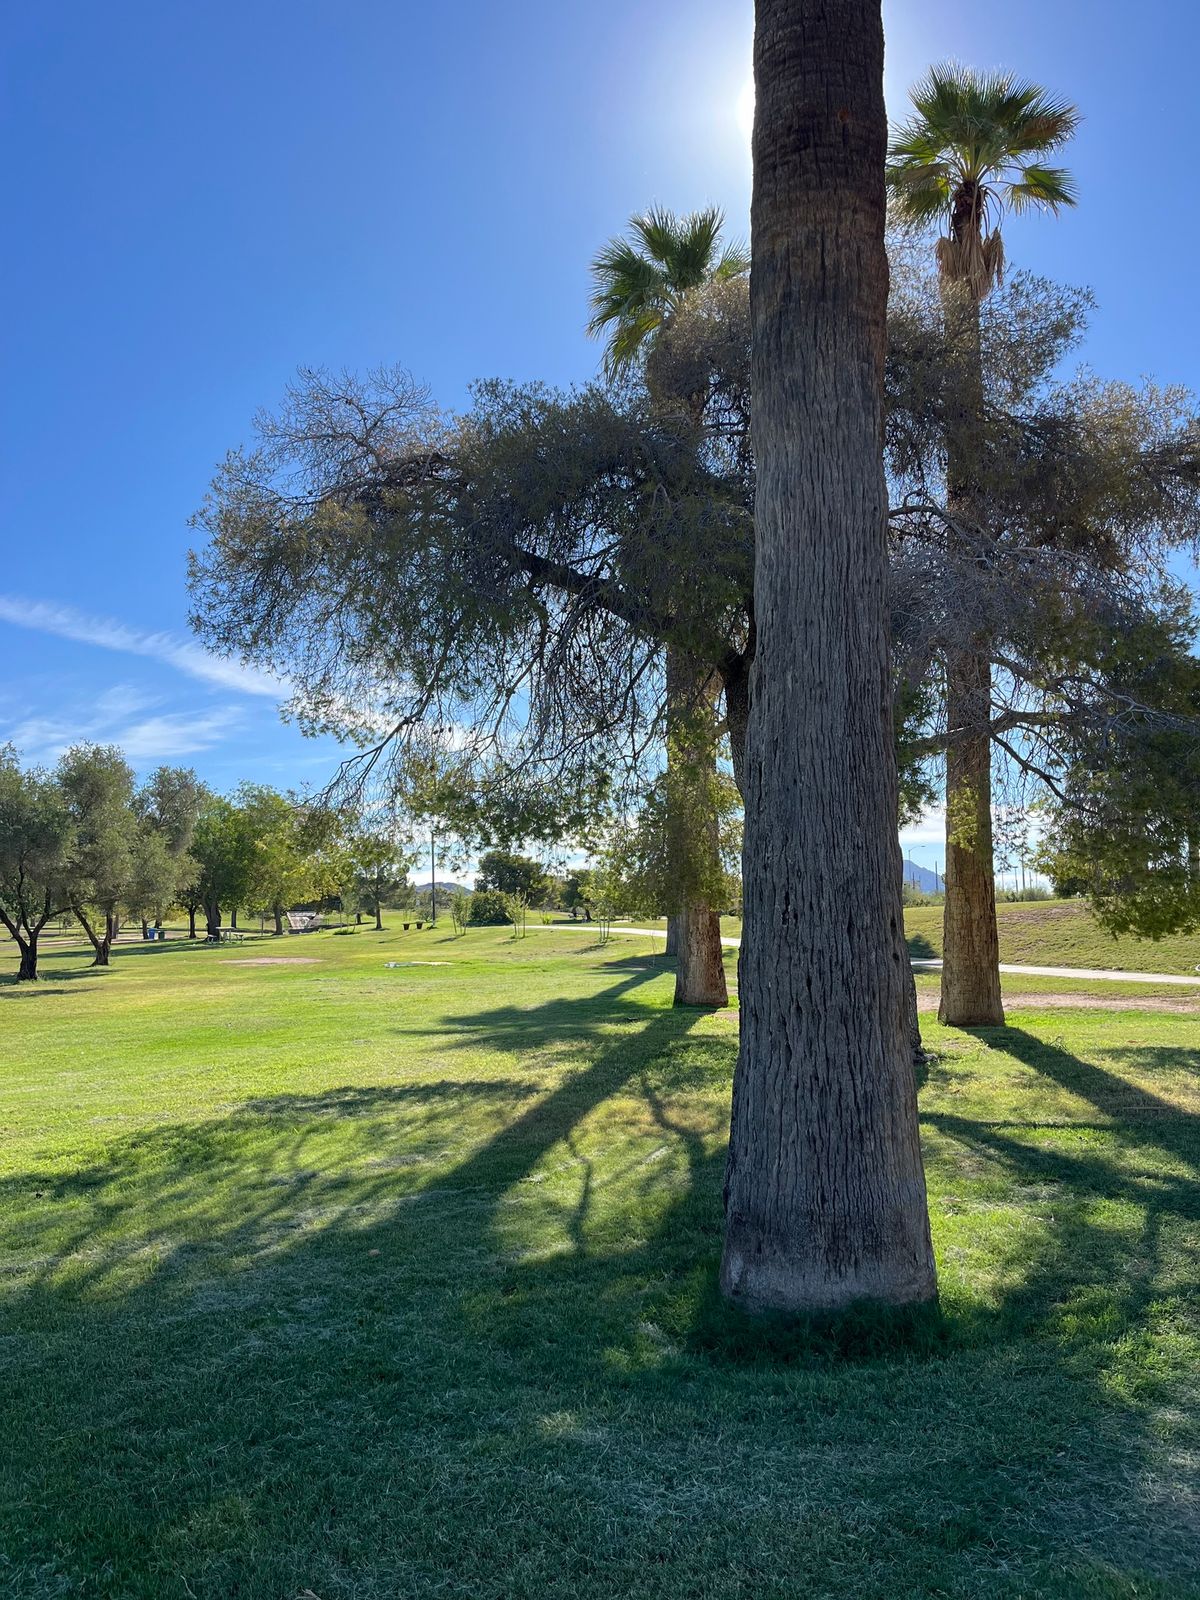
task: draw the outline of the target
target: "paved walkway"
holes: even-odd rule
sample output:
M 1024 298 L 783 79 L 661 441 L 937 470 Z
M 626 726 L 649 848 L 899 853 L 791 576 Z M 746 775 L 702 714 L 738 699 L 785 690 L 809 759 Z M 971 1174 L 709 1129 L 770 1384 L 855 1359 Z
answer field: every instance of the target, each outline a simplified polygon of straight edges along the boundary
M 1059 966 L 1000 964 L 1001 974 L 1083 980 L 1192 986 L 1200 986 L 1200 974 L 1184 975 Z M 665 930 L 631 926 L 623 923 L 613 923 L 614 932 L 665 938 Z M 546 924 L 543 931 L 595 931 L 595 924 L 583 922 Z M 941 969 L 942 961 L 933 959 L 914 959 L 911 963 L 914 969 L 935 971 Z M 722 936 L 721 942 L 724 947 L 740 947 L 740 938 Z

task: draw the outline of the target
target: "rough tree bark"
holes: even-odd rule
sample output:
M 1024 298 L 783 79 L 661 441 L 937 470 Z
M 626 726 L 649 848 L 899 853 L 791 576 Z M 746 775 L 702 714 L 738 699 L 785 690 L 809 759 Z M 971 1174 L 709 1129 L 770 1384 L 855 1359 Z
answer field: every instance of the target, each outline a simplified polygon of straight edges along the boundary
M 38 940 L 49 914 L 36 923 L 27 922 L 23 928 L 21 924 L 10 919 L 7 914 L 0 912 L 0 921 L 18 947 L 19 957 L 17 981 L 36 981 L 38 977 Z
M 926 1302 L 937 1294 L 918 1132 L 907 1010 L 909 971 L 904 941 L 886 607 L 885 495 L 882 462 L 882 377 L 887 289 L 883 173 L 887 128 L 882 89 L 883 39 L 880 0 L 756 0 L 756 105 L 752 223 L 753 421 L 758 472 L 755 601 L 758 636 L 746 753 L 745 920 L 740 969 L 741 1031 L 726 1179 L 726 1237 L 721 1276 L 723 1292 L 751 1310 L 824 1311 L 865 1299 L 896 1303 Z
M 946 762 L 946 796 L 947 826 L 943 948 L 939 1021 L 954 1026 L 1003 1025 L 1004 1019 L 1000 978 L 993 853 L 990 734 L 971 734 L 948 745 Z M 947 717 L 949 729 L 986 727 L 991 707 L 990 662 L 984 652 L 956 652 L 947 659 Z
M 951 740 L 946 763 L 946 860 L 940 1022 L 958 1026 L 1004 1024 L 1000 979 L 993 840 L 990 721 L 991 713 L 991 665 L 987 638 L 980 638 L 974 648 L 949 652 L 946 659 L 946 717 Z M 984 412 L 984 402 L 979 305 L 964 284 L 943 284 L 943 307 L 952 349 L 947 430 L 947 502 L 951 515 L 978 527 L 979 449 Z
M 698 663 L 675 647 L 667 650 L 668 850 L 672 882 L 680 888 L 674 912 L 676 970 L 675 1005 L 724 1007 L 728 1004 L 728 991 L 722 958 L 719 911 L 712 901 L 721 877 L 718 819 L 713 791 L 717 767 L 716 701 L 720 691 L 720 681 L 709 665 Z
M 218 939 L 221 927 L 221 912 L 219 904 L 215 901 L 207 903 L 204 907 L 206 926 L 206 937 L 210 939 Z
M 111 947 L 117 933 L 117 919 L 115 913 L 109 912 L 104 915 L 104 925 L 102 933 L 92 926 L 85 912 L 81 908 L 75 907 L 75 914 L 93 946 L 94 954 L 93 966 L 110 966 L 110 957 Z

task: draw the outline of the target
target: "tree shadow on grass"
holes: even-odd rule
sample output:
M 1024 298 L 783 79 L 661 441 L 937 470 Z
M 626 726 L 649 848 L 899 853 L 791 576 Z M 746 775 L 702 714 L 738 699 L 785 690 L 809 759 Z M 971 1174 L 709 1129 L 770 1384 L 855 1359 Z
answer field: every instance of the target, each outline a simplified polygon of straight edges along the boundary
M 1166 1225 L 1196 1212 L 1191 1176 L 1125 1170 L 1100 1148 L 1048 1148 L 1043 1125 L 990 1121 L 935 1103 L 926 1124 L 1004 1178 L 1004 1194 L 1054 1190 L 1053 1219 L 1017 1230 L 999 1294 L 947 1306 L 937 1362 L 864 1329 L 849 1343 L 777 1326 L 754 1336 L 720 1320 L 713 1295 L 721 1235 L 722 1118 L 734 1039 L 697 1031 L 701 1016 L 634 997 L 656 968 L 633 969 L 599 995 L 453 1016 L 455 1046 L 498 1046 L 510 1056 L 569 1042 L 583 1064 L 545 1083 L 515 1073 L 259 1097 L 207 1121 L 144 1130 L 73 1173 L 19 1173 L 2 1188 L 16 1265 L 31 1257 L 12 1315 L 12 1437 L 32 1485 L 18 1502 L 10 1549 L 78 1575 L 104 1570 L 112 1593 L 147 1596 L 182 1574 L 196 1596 L 421 1592 L 453 1575 L 463 1594 L 503 1570 L 511 1595 L 644 1593 L 649 1572 L 671 1593 L 783 1593 L 801 1570 L 815 1592 L 881 1597 L 901 1592 L 1080 1595 L 1103 1565 L 1112 1595 L 1157 1594 L 1189 1572 L 1185 1526 L 1170 1534 L 1171 1505 L 1139 1501 L 1149 1458 L 1143 1406 L 1114 1410 L 1106 1389 L 1114 1350 L 1138 1335 L 1161 1283 Z M 1118 1107 L 1116 1077 L 1018 1029 L 1010 1051 L 1109 1115 L 1132 1116 L 1131 1145 L 1151 1131 L 1171 1159 L 1195 1164 L 1194 1127 L 1153 1095 Z M 1133 1208 L 1120 1228 L 1104 1219 L 1106 1202 Z

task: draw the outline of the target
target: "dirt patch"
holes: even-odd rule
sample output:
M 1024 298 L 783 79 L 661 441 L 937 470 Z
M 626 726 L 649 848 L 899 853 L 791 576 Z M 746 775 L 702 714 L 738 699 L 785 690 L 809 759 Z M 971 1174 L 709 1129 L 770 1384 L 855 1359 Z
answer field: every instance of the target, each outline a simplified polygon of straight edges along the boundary
M 1187 1014 L 1200 1012 L 1200 1000 L 1195 999 L 1155 996 L 1098 996 L 1093 994 L 1053 992 L 1020 994 L 1004 991 L 1003 1001 L 1006 1011 L 1016 1009 L 1057 1009 L 1110 1011 L 1114 1012 L 1134 1010 Z M 918 1011 L 925 1013 L 936 1013 L 939 1003 L 939 994 L 937 990 L 918 989 Z
M 223 964 L 253 967 L 296 964 L 321 964 L 321 958 L 295 956 L 293 957 L 280 956 L 276 957 L 260 957 L 229 960 Z

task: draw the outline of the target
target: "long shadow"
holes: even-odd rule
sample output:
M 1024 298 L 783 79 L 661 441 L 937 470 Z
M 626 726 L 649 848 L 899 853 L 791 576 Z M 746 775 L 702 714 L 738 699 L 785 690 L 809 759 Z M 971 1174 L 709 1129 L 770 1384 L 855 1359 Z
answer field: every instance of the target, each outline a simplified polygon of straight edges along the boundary
M 123 1508 L 130 1544 L 169 1550 L 180 1530 L 236 1503 L 246 1520 L 213 1524 L 244 1566 L 214 1568 L 196 1594 L 338 1592 L 361 1570 L 363 1592 L 411 1592 L 412 1572 L 382 1568 L 396 1539 L 421 1539 L 405 1498 L 435 1522 L 440 1513 L 422 1486 L 429 1470 L 473 1508 L 456 1538 L 483 1549 L 512 1518 L 485 1498 L 509 1457 L 528 1545 L 567 1549 L 554 1507 L 598 1505 L 612 1537 L 646 1562 L 699 1563 L 680 1592 L 733 1594 L 720 1573 L 763 1560 L 768 1543 L 742 1540 L 763 1506 L 737 1500 L 737 1477 L 765 1450 L 793 1503 L 829 1509 L 837 1563 L 869 1504 L 881 1539 L 911 1551 L 914 1573 L 942 1545 L 1024 1572 L 1033 1552 L 1064 1560 L 1072 1546 L 1037 1497 L 1048 1454 L 1088 1450 L 1079 1486 L 1055 1479 L 1072 1514 L 1109 1524 L 1141 1514 L 1119 1497 L 1141 1448 L 1132 1423 L 1119 1445 L 1053 1414 L 1064 1369 L 1098 1417 L 1103 1354 L 1141 1322 L 1154 1295 L 1164 1221 L 1196 1215 L 1196 1183 L 1175 1174 L 1131 1174 L 1092 1149 L 1058 1151 L 1020 1139 L 1019 1128 L 935 1108 L 925 1121 L 1023 1182 L 1061 1187 L 1053 1225 L 1017 1238 L 1010 1288 L 969 1314 L 941 1354 L 956 1367 L 950 1405 L 940 1403 L 949 1377 L 923 1375 L 916 1357 L 881 1350 L 851 1370 L 802 1344 L 737 1349 L 714 1338 L 708 1311 L 720 1245 L 722 1149 L 687 1096 L 712 1113 L 713 1068 L 728 1074 L 735 1042 L 694 1036 L 699 1014 L 644 1003 L 631 990 L 660 973 L 652 964 L 593 997 L 460 1013 L 449 1020 L 459 1041 L 520 1052 L 570 1042 L 586 1063 L 546 1090 L 519 1075 L 261 1096 L 201 1125 L 153 1128 L 113 1144 L 104 1158 L 55 1180 L 19 1173 L 0 1193 L 4 1204 L 63 1203 L 53 1254 L 14 1308 L 32 1353 L 13 1394 L 43 1488 L 21 1517 L 18 1550 L 54 1550 L 70 1570 L 99 1570 L 106 1555 L 84 1511 L 102 1495 Z M 988 1039 L 1145 1133 L 1174 1158 L 1196 1160 L 1194 1124 L 1164 1102 L 1018 1029 Z M 662 1151 L 634 1152 L 621 1169 L 631 1221 L 656 1203 L 651 1224 L 625 1236 L 619 1204 L 597 1220 L 604 1170 L 579 1138 L 579 1122 L 613 1095 L 637 1098 L 662 1136 Z M 540 1215 L 560 1206 L 563 1248 L 513 1253 L 520 1227 L 498 1229 L 504 1198 L 559 1142 L 567 1146 L 575 1188 L 564 1202 L 530 1191 Z M 443 1159 L 462 1102 L 518 1113 L 455 1164 Z M 889 1473 L 922 1482 L 931 1508 L 896 1529 L 888 1519 Z M 1133 1199 L 1146 1214 L 1138 1233 L 1107 1232 L 1091 1219 L 1096 1199 Z M 968 1426 L 986 1457 L 961 1489 L 948 1467 Z M 710 1445 L 731 1462 L 724 1519 L 706 1486 Z M 539 1441 L 536 1425 L 579 1416 L 582 1443 Z M 136 1249 L 125 1279 L 109 1272 L 132 1207 Z M 1169 1547 L 1141 1564 L 1180 1576 L 1186 1556 Z M 325 1542 L 357 1564 L 319 1578 Z M 88 1458 L 69 1464 L 62 1442 L 83 1425 Z M 336 1440 L 353 1440 L 353 1470 L 328 1464 Z M 1085 1326 L 1068 1320 L 1090 1296 L 1105 1303 Z M 960 1568 L 961 1593 L 981 1593 L 981 1568 Z M 635 1592 L 630 1586 L 602 1589 L 584 1573 L 576 1593 Z M 816 1575 L 832 1594 L 844 1580 L 834 1567 Z M 37 1248 L 40 1213 L 31 1212 L 24 1242 Z M 1035 1574 L 1003 1594 L 1042 1592 Z M 263 1565 L 292 1551 L 297 1571 Z M 354 1145 L 324 1144 L 349 1129 Z M 368 1157 L 346 1171 L 347 1149 Z
M 1083 1098 L 1099 1112 L 1112 1118 L 1113 1132 L 1125 1143 L 1151 1144 L 1183 1162 L 1194 1164 L 1200 1156 L 1200 1116 L 1186 1111 L 1123 1078 L 1017 1027 L 966 1030 L 987 1044 L 1007 1051 L 1027 1066 Z M 1161 1048 L 1154 1051 L 1156 1065 L 1164 1066 L 1174 1059 L 1188 1069 L 1195 1065 L 1196 1051 Z
M 907 934 L 905 942 L 910 959 L 938 959 L 938 953 L 925 935 L 919 934 Z

